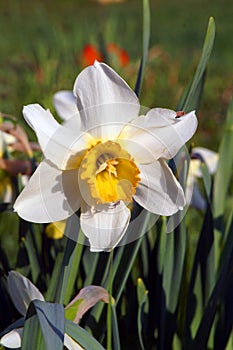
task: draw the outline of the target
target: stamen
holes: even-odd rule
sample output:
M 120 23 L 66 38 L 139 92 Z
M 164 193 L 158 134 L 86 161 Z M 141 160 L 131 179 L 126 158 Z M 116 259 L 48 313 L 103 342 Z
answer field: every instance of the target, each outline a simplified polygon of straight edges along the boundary
M 88 198 L 92 198 L 97 204 L 112 203 L 122 200 L 126 202 L 131 202 L 140 178 L 138 176 L 140 172 L 129 153 L 122 149 L 118 143 L 109 141 L 103 143 L 99 143 L 91 149 L 84 158 L 81 168 L 80 176 L 80 180 L 83 181 L 83 188 L 87 188 L 85 185 L 89 187 L 90 195 Z

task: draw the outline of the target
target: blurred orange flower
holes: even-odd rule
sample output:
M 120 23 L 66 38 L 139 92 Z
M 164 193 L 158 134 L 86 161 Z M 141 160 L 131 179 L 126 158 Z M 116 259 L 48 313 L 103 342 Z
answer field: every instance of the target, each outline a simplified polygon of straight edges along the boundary
M 106 47 L 106 51 L 107 57 L 110 61 L 116 61 L 119 66 L 123 67 L 129 64 L 130 59 L 128 54 L 125 49 L 120 48 L 117 44 L 113 43 L 109 43 Z M 104 61 L 105 59 L 104 54 L 101 53 L 95 46 L 91 44 L 86 44 L 83 48 L 81 55 L 80 62 L 82 66 L 88 66 L 94 64 L 94 60 L 100 61 Z
M 93 64 L 95 60 L 102 61 L 103 61 L 103 55 L 96 49 L 94 45 L 88 44 L 86 45 L 85 45 L 82 51 L 81 57 L 81 61 L 82 65 L 86 66 L 91 65 Z

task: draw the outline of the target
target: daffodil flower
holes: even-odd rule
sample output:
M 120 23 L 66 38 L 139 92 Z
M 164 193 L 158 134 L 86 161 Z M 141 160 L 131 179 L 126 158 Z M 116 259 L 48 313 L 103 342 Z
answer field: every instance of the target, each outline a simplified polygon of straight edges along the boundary
M 219 157 L 217 153 L 213 151 L 203 147 L 196 147 L 192 149 L 191 159 L 190 162 L 186 188 L 186 197 L 191 197 L 190 205 L 197 209 L 202 210 L 206 210 L 206 201 L 199 189 L 198 183 L 198 179 L 203 177 L 201 169 L 201 164 L 205 162 L 210 175 L 212 175 L 216 172 L 218 164 L 218 159 Z
M 10 271 L 8 277 L 7 281 L 9 293 L 14 304 L 19 313 L 23 316 L 27 316 L 26 315 L 30 302 L 36 299 L 39 300 L 44 301 L 44 297 L 33 283 L 28 279 L 15 271 Z M 23 326 L 12 330 L 4 335 L 0 340 L 0 345 L 7 347 L 12 349 L 21 347 L 21 343 L 23 331 Z M 72 350 L 83 350 L 83 348 L 67 334 L 65 332 L 64 337 L 64 344 L 67 349 Z
M 80 121 L 80 119 L 77 107 L 76 99 L 72 91 L 66 90 L 62 90 L 54 94 L 53 99 L 55 109 L 59 117 L 65 121 L 76 116 L 77 116 L 77 121 Z
M 22 185 L 24 185 L 28 182 L 28 178 L 32 171 L 32 164 L 30 160 L 26 159 L 15 159 L 12 155 L 12 151 L 18 151 L 26 153 L 31 159 L 32 155 L 32 150 L 39 150 L 39 145 L 35 143 L 29 143 L 26 133 L 18 124 L 16 125 L 11 122 L 4 122 L 0 124 L 0 190 L 0 198 L 3 203 L 7 203 L 14 202 L 15 198 L 15 190 L 12 181 L 11 176 L 16 176 L 20 174 L 21 178 Z M 8 153 L 12 156 L 8 157 L 5 157 L 5 153 Z M 15 119 L 12 117 L 13 121 Z
M 45 110 L 39 104 L 34 104 L 24 107 L 23 113 L 26 120 L 36 133 L 45 158 L 40 164 L 27 185 L 15 202 L 14 208 L 22 218 L 29 221 L 45 223 L 60 221 L 66 219 L 81 208 L 80 218 L 82 230 L 89 240 L 91 251 L 110 251 L 117 245 L 124 235 L 130 222 L 131 213 L 127 205 L 132 203 L 133 199 L 141 206 L 150 212 L 160 215 L 171 215 L 184 207 L 185 203 L 185 196 L 179 183 L 168 166 L 166 160 L 173 158 L 178 151 L 193 135 L 197 126 L 197 119 L 194 111 L 184 115 L 168 109 L 156 108 L 150 110 L 144 115 L 140 115 L 140 104 L 136 95 L 122 78 L 112 69 L 104 63 L 95 62 L 93 66 L 87 67 L 80 73 L 75 82 L 73 91 L 77 105 L 77 113 L 61 125 L 54 118 L 49 110 Z
M 52 223 L 51 223 L 46 226 L 45 230 L 45 234 L 46 234 L 48 238 L 56 240 L 62 238 L 64 234 L 66 223 L 65 221 L 60 221 Z

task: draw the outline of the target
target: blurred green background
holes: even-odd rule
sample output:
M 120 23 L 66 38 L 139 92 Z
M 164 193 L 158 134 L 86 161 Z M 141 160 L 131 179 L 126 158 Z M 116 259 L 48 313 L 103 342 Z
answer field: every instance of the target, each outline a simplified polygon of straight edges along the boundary
M 0 0 L 0 112 L 16 115 L 24 125 L 21 112 L 23 105 L 36 102 L 53 111 L 52 100 L 53 93 L 60 89 L 72 89 L 74 80 L 82 68 L 79 60 L 84 45 L 88 43 L 94 44 L 99 48 L 112 42 L 127 50 L 130 57 L 130 64 L 122 69 L 115 61 L 111 62 L 114 69 L 134 88 L 141 54 L 141 46 L 142 4 L 140 0 L 128 0 L 117 3 L 102 4 L 97 1 L 80 0 L 52 1 Z M 198 114 L 199 120 L 199 130 L 192 140 L 196 144 L 217 149 L 223 130 L 223 124 L 226 112 L 232 93 L 233 81 L 232 58 L 233 36 L 233 0 L 151 0 L 151 32 L 150 51 L 141 98 L 141 104 L 149 107 L 157 106 L 175 109 L 184 87 L 193 75 L 200 53 L 209 17 L 213 16 L 216 22 L 217 32 L 214 50 L 208 69 L 204 94 Z

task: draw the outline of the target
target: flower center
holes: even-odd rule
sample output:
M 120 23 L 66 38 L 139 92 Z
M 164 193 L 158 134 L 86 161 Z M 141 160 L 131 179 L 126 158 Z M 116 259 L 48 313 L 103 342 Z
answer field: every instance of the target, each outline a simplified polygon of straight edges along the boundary
M 84 189 L 83 185 L 88 184 L 89 197 L 97 204 L 102 204 L 114 202 L 121 200 L 128 202 L 132 202 L 132 198 L 136 191 L 136 188 L 140 179 L 139 174 L 140 172 L 129 153 L 122 149 L 118 143 L 110 141 L 107 141 L 103 143 L 98 143 L 87 152 L 83 159 L 80 169 L 80 177 L 82 189 L 82 194 Z

